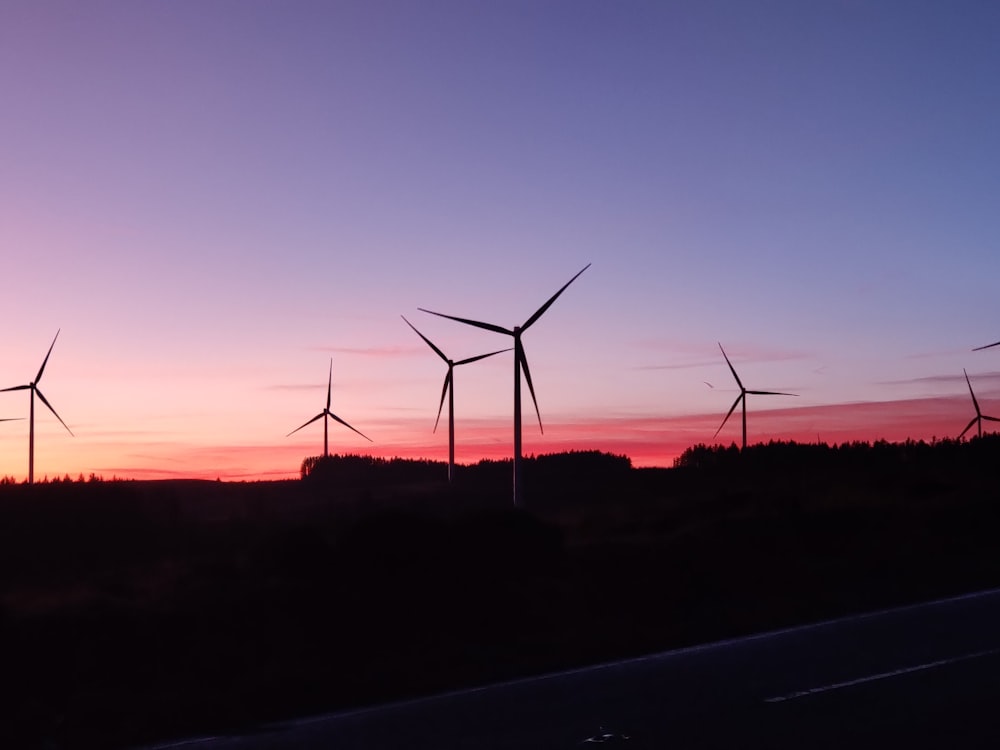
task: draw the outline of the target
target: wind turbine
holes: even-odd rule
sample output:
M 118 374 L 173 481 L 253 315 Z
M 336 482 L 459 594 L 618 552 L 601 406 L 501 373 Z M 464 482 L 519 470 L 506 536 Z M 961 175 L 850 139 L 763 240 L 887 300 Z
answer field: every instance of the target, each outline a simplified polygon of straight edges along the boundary
M 734 402 L 720 426 L 717 430 L 713 439 L 719 434 L 738 404 L 742 401 L 742 449 L 746 450 L 747 440 L 746 415 L 746 397 L 748 394 L 753 395 L 775 395 L 796 396 L 799 394 L 753 390 L 749 390 L 745 388 L 720 343 L 719 344 L 720 349 L 740 389 L 740 393 Z
M 72 432 L 44 396 L 38 387 L 50 355 L 61 329 L 59 329 L 33 381 L 27 384 L 1 389 L 0 392 L 24 390 L 30 390 L 29 433 L 29 468 L 28 483 L 33 485 L 34 453 L 34 441 L 35 437 L 34 428 L 35 400 L 36 395 L 73 437 Z
M 966 427 L 959 436 L 959 441 L 974 424 L 977 424 L 978 437 L 982 438 L 982 421 L 984 420 L 996 422 L 1000 422 L 1000 418 L 983 415 L 973 390 L 967 373 L 963 367 L 963 372 L 969 388 L 970 395 L 976 412 L 976 417 L 972 418 Z
M 422 311 L 469 325 L 513 337 L 514 341 L 514 445 L 513 468 L 513 503 L 518 506 L 522 501 L 522 488 L 521 475 L 522 467 L 521 444 L 521 372 L 522 368 L 537 414 L 540 430 L 544 434 L 540 414 L 531 379 L 528 365 L 521 340 L 522 334 L 539 319 L 572 282 L 592 265 L 588 263 L 549 299 L 522 325 L 509 329 L 493 324 L 447 315 L 422 308 L 417 308 Z
M 427 343 L 429 347 L 445 361 L 448 367 L 445 378 L 438 412 L 434 427 L 435 433 L 439 422 L 446 395 L 448 396 L 449 413 L 448 417 L 449 437 L 449 450 L 448 481 L 452 483 L 454 476 L 455 445 L 454 434 L 454 397 L 453 370 L 455 366 L 467 364 L 496 355 L 503 352 L 510 351 L 510 348 L 496 351 L 456 361 L 450 359 L 433 343 L 403 316 L 400 317 Z
M 974 348 L 973 351 L 985 350 L 986 349 L 998 346 L 1000 346 L 1000 341 L 984 346 Z
M 324 419 L 324 457 L 328 457 L 328 422 L 324 417 L 328 417 L 341 424 L 363 437 L 370 442 L 374 442 L 372 440 L 339 417 L 330 411 L 332 382 L 332 358 L 331 358 L 328 382 L 328 391 L 325 409 L 302 425 L 286 435 L 286 437 L 290 436 L 312 423 L 322 418 Z

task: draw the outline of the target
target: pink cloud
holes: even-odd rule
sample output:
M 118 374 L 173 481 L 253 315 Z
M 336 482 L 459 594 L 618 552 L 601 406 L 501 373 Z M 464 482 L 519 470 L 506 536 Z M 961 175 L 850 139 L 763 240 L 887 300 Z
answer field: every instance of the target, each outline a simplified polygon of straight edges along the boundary
M 713 366 L 725 362 L 717 344 L 694 344 L 666 339 L 646 339 L 636 343 L 640 348 L 674 355 L 675 361 L 669 363 L 640 365 L 635 369 L 646 370 L 677 370 Z M 782 348 L 735 344 L 729 345 L 721 343 L 732 362 L 765 362 L 801 360 L 815 355 L 811 352 Z
M 378 358 L 389 358 L 410 357 L 424 354 L 427 350 L 426 346 L 411 345 L 406 346 L 360 347 L 355 348 L 331 346 L 327 347 L 313 347 L 312 350 L 326 352 L 357 355 Z

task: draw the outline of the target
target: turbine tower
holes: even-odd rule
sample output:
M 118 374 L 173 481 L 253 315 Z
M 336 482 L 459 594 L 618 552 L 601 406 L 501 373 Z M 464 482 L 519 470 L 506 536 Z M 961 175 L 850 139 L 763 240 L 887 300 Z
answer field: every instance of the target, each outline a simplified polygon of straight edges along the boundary
M 374 442 L 372 440 L 339 417 L 330 411 L 332 382 L 332 359 L 331 357 L 328 384 L 328 391 L 325 409 L 302 425 L 286 435 L 286 437 L 290 436 L 312 423 L 322 418 L 324 419 L 324 449 L 323 456 L 328 458 L 328 421 L 324 417 L 328 417 L 341 424 L 363 437 L 370 442 Z
M 539 410 L 532 383 L 529 369 L 521 339 L 522 334 L 541 317 L 571 283 L 591 266 L 589 262 L 549 299 L 522 325 L 509 329 L 493 324 L 447 315 L 422 308 L 417 308 L 422 311 L 469 325 L 513 337 L 514 341 L 514 445 L 513 468 L 513 501 L 515 506 L 520 505 L 522 501 L 522 486 L 521 475 L 522 467 L 521 444 L 521 372 L 523 367 L 524 376 L 535 407 L 541 433 L 544 433 Z
M 448 396 L 449 413 L 448 417 L 449 447 L 448 481 L 452 482 L 454 478 L 455 448 L 454 427 L 454 397 L 453 370 L 455 366 L 467 364 L 496 355 L 503 352 L 510 351 L 510 348 L 496 351 L 456 361 L 450 359 L 433 343 L 403 316 L 401 316 L 410 328 L 414 330 L 443 361 L 447 364 L 448 368 L 445 378 L 438 412 L 433 431 L 435 432 L 439 422 L 446 395 Z
M 24 390 L 30 390 L 29 433 L 29 464 L 28 483 L 33 485 L 34 467 L 34 450 L 35 432 L 34 428 L 35 400 L 36 395 L 73 437 L 72 432 L 48 401 L 38 387 L 50 355 L 60 332 L 60 328 L 55 336 L 51 345 L 33 381 L 26 384 L 0 389 L 1 392 Z
M 753 390 L 749 390 L 745 388 L 720 343 L 719 344 L 720 349 L 740 389 L 740 394 L 733 403 L 725 418 L 713 437 L 717 437 L 736 407 L 742 402 L 742 449 L 745 450 L 747 445 L 746 404 L 746 397 L 748 394 L 753 395 L 775 395 L 796 396 L 799 394 Z
M 959 441 L 975 423 L 977 426 L 978 437 L 982 438 L 982 421 L 984 420 L 996 422 L 1000 422 L 1000 418 L 988 416 L 982 414 L 967 373 L 963 367 L 963 372 L 965 376 L 976 413 L 976 416 L 972 418 L 966 427 L 958 437 Z

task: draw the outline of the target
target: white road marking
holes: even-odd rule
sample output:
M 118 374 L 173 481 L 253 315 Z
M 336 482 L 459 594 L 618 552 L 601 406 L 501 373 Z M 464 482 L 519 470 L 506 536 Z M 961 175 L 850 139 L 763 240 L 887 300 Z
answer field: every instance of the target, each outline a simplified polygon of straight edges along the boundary
M 1000 647 L 986 650 L 960 656 L 947 658 L 912 666 L 866 676 L 798 691 L 784 695 L 771 697 L 763 700 L 767 703 L 778 703 L 792 700 L 872 682 L 912 673 L 936 668 L 1000 653 Z

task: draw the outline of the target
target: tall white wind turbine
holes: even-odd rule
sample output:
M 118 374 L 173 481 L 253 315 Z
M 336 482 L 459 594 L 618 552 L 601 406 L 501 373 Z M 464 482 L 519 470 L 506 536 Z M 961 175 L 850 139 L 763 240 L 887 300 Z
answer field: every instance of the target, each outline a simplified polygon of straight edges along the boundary
M 796 396 L 799 394 L 753 390 L 749 390 L 745 388 L 724 350 L 719 342 L 719 347 L 740 389 L 740 393 L 737 397 L 720 426 L 713 437 L 717 437 L 736 407 L 742 402 L 742 449 L 745 450 L 747 445 L 746 404 L 746 397 L 748 394 L 753 395 L 773 395 Z
M 28 483 L 33 485 L 34 467 L 34 451 L 35 433 L 34 429 L 35 399 L 36 395 L 73 437 L 72 432 L 48 401 L 38 387 L 53 348 L 61 328 L 55 336 L 51 345 L 34 379 L 26 384 L 0 389 L 0 392 L 30 390 L 29 433 L 29 466 Z
M 514 445 L 513 468 L 513 499 L 515 506 L 522 503 L 521 408 L 521 373 L 522 369 L 535 407 L 540 429 L 544 433 L 539 410 L 532 383 L 529 369 L 521 339 L 522 334 L 541 317 L 571 283 L 591 266 L 589 262 L 548 300 L 523 324 L 510 329 L 493 324 L 447 315 L 422 308 L 417 308 L 422 311 L 469 325 L 513 337 L 514 341 Z
M 285 436 L 287 437 L 320 419 L 324 419 L 324 448 L 323 457 L 329 456 L 328 447 L 328 422 L 326 417 L 331 418 L 356 433 L 370 442 L 374 442 L 372 440 L 349 424 L 338 416 L 330 411 L 332 383 L 332 359 L 331 357 L 326 405 L 324 409 L 314 417 Z
M 441 359 L 445 361 L 448 367 L 443 386 L 439 408 L 433 431 L 436 432 L 446 396 L 448 397 L 449 412 L 448 417 L 449 448 L 448 481 L 452 482 L 454 478 L 455 450 L 454 409 L 454 378 L 453 373 L 454 367 L 475 362 L 510 350 L 510 348 L 500 350 L 456 361 L 450 359 L 431 341 L 403 316 L 401 316 L 408 326 L 416 332 Z

